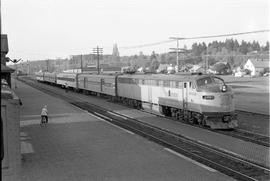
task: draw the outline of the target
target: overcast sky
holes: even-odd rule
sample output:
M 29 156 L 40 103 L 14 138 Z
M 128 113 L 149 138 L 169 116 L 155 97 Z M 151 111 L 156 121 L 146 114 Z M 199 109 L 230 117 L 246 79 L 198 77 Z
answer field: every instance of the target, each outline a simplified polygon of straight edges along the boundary
M 8 56 L 11 58 L 22 58 L 26 60 L 32 60 L 61 57 L 65 57 L 76 54 L 85 54 L 92 53 L 92 49 L 97 46 L 104 47 L 104 54 L 111 54 L 113 45 L 116 42 L 119 48 L 120 55 L 132 55 L 137 54 L 141 51 L 145 54 L 150 54 L 153 50 L 158 53 L 164 53 L 169 51 L 169 48 L 177 46 L 175 42 L 163 44 L 156 46 L 128 49 L 120 48 L 127 46 L 132 46 L 169 40 L 171 36 L 185 37 L 204 36 L 243 32 L 269 29 L 269 4 L 268 0 L 106 0 L 1 0 L 2 33 L 8 34 L 9 46 L 10 50 Z M 227 38 L 236 38 L 240 41 L 242 40 L 251 41 L 255 40 L 264 45 L 269 38 L 269 33 L 261 33 L 230 37 Z M 193 42 L 225 41 L 226 38 L 221 38 L 181 41 L 180 48 L 187 44 L 188 48 Z

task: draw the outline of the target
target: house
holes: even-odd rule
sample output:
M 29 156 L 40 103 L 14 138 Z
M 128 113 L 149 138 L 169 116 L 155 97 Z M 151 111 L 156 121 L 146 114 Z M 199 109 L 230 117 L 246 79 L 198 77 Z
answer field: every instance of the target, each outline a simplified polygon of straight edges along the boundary
M 249 74 L 252 76 L 261 75 L 265 73 L 265 72 L 269 72 L 269 60 L 267 59 L 248 59 L 246 63 L 245 63 L 243 67 L 245 68 L 243 69 L 247 69 L 250 70 L 251 73 Z
M 6 62 L 10 60 L 7 56 L 6 58 L 6 56 L 9 50 L 8 46 L 8 42 L 7 35 L 5 34 L 1 34 L 1 83 L 4 79 L 11 88 L 11 72 L 12 74 L 15 70 L 12 69 L 6 65 Z
M 171 66 L 168 64 L 160 64 L 157 70 L 157 73 L 163 72 L 168 70 L 166 69 Z

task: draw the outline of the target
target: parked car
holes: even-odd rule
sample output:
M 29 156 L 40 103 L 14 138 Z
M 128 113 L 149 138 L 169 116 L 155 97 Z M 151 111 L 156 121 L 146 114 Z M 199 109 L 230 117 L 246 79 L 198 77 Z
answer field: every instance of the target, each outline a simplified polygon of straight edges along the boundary
M 266 72 L 268 73 L 264 73 L 263 76 L 269 76 L 270 74 L 270 72 Z

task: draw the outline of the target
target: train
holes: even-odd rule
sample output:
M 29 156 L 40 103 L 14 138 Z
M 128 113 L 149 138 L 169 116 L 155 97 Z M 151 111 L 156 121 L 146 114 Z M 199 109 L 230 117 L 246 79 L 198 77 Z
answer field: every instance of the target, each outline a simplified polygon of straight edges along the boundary
M 99 96 L 105 96 L 114 101 L 123 103 L 138 109 L 143 109 L 159 113 L 166 116 L 184 120 L 191 123 L 209 127 L 212 129 L 233 129 L 238 127 L 237 115 L 235 111 L 234 96 L 232 88 L 225 83 L 223 79 L 215 75 L 206 75 L 199 73 L 171 74 L 103 74 L 69 73 L 58 73 L 40 72 L 36 74 L 36 80 L 40 82 L 44 82 L 81 92 L 98 95 Z

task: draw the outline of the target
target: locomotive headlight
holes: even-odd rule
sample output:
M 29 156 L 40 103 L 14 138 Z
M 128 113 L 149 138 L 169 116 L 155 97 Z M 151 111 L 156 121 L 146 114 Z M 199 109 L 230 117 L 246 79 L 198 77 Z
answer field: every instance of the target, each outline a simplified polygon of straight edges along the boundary
M 227 90 L 227 86 L 226 85 L 222 85 L 221 90 L 222 92 L 226 92 Z
M 201 97 L 204 99 L 209 100 L 213 100 L 214 98 L 214 96 L 212 95 L 205 95 Z

